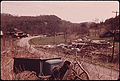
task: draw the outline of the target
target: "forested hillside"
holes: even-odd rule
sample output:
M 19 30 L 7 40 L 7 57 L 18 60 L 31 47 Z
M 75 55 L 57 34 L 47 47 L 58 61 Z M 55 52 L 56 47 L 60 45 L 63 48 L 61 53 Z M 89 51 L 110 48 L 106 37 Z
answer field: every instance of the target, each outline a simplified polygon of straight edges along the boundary
M 66 20 L 62 20 L 62 19 L 54 15 L 48 15 L 32 16 L 14 16 L 10 14 L 6 14 L 5 13 L 1 14 L 1 28 L 2 28 L 1 30 L 5 33 L 9 31 L 10 32 L 12 32 L 14 28 L 16 28 L 32 35 L 33 34 L 48 34 L 55 35 L 56 33 L 63 32 L 65 34 L 72 34 L 74 33 L 78 35 L 88 35 L 92 32 L 89 32 L 89 28 L 90 30 L 91 28 L 95 30 L 98 30 L 102 28 L 104 29 L 104 32 L 102 34 L 112 30 L 118 30 L 119 28 L 118 23 L 119 25 L 119 16 L 105 20 L 105 22 L 95 23 L 96 22 L 91 22 L 75 23 L 71 23 L 71 22 Z M 101 33 L 98 34 L 98 35 L 99 36 Z M 101 32 L 100 30 L 99 32 Z

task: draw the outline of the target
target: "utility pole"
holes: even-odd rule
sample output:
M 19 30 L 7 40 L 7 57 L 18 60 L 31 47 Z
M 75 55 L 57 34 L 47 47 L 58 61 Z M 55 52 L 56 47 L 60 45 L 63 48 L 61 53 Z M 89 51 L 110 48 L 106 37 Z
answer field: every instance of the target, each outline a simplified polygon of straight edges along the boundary
M 116 13 L 116 17 L 117 17 L 117 13 L 120 13 L 116 11 L 112 11 L 112 13 Z
M 113 44 L 112 55 L 110 63 L 111 62 L 113 61 L 114 53 L 115 41 L 115 30 L 113 30 L 112 34 L 113 32 Z M 117 18 L 117 12 L 118 14 L 117 10 L 116 12 L 113 11 L 111 12 L 116 14 L 115 18 L 116 16 Z

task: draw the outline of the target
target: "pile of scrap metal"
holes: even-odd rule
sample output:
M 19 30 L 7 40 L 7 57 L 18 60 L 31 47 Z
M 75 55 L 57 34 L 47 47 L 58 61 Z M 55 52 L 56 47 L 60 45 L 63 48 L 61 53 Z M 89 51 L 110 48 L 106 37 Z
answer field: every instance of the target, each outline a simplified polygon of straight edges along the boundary
M 84 38 L 79 38 L 79 39 L 72 41 L 78 43 L 90 42 L 91 42 L 91 39 L 90 39 L 83 37 Z
M 88 39 L 89 40 L 85 39 L 87 40 L 83 39 L 85 40 L 81 39 L 76 39 L 78 40 L 74 40 L 68 44 L 66 44 L 62 43 L 57 45 L 56 47 L 60 49 L 66 54 L 72 54 L 76 52 L 80 53 L 78 52 L 82 51 L 79 49 L 83 46 L 87 46 L 89 44 L 85 42 L 90 42 L 92 40 Z
M 92 40 L 92 46 L 93 46 L 99 49 L 100 48 L 107 48 L 111 47 L 110 42 L 109 42 L 105 40 Z
M 44 45 L 43 48 L 54 48 L 56 46 L 54 45 Z
M 57 47 L 54 45 L 36 45 L 33 47 L 38 48 L 49 49 Z
M 103 48 L 107 49 L 111 49 L 111 47 L 110 42 L 109 42 L 105 40 L 97 40 L 83 39 L 78 39 L 76 40 L 75 40 L 67 44 L 61 43 L 57 45 L 38 45 L 34 46 L 37 48 L 50 49 L 51 49 L 61 52 L 65 54 L 70 54 L 68 55 L 73 54 L 75 54 L 77 52 L 78 53 L 82 53 L 86 54 L 92 52 L 90 51 L 94 51 L 98 49 L 105 49 Z M 81 52 L 81 50 L 80 50 L 82 46 L 84 46 Z
M 109 42 L 106 40 L 96 40 L 84 39 L 85 40 L 81 39 L 76 39 L 78 40 L 74 40 L 72 43 L 72 44 L 75 48 L 79 48 L 84 45 L 86 47 L 91 46 L 98 49 L 101 48 L 110 48 L 111 47 L 110 42 Z
M 76 40 L 75 40 L 69 43 L 70 44 L 65 44 L 63 43 L 59 44 L 56 46 L 58 49 L 63 51 L 63 53 L 68 54 L 74 54 L 75 52 L 82 53 L 88 52 L 91 51 L 98 49 L 102 49 L 106 48 L 107 49 L 111 48 L 110 42 L 109 42 L 105 40 L 97 40 L 83 39 L 78 39 Z M 83 50 L 81 52 L 80 48 L 83 46 L 84 46 Z
M 58 49 L 58 50 L 66 54 L 70 54 L 70 51 L 72 50 L 70 50 L 68 45 L 63 43 L 59 44 L 55 47 Z

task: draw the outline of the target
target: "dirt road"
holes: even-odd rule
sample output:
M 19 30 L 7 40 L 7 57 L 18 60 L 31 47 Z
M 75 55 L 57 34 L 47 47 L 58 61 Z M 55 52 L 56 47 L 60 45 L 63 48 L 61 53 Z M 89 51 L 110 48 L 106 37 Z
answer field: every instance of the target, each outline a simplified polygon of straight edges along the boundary
M 83 62 L 82 66 L 83 66 L 85 70 L 89 73 L 90 77 L 90 80 L 114 80 L 118 79 L 119 75 L 119 72 L 112 69 L 107 69 L 109 68 L 102 67 L 98 65 L 95 65 Z M 33 46 L 28 43 L 29 40 L 36 37 L 41 37 L 39 36 L 35 36 L 33 37 L 29 37 L 20 39 L 18 43 L 19 46 L 23 47 L 27 47 L 29 51 L 30 52 L 34 54 L 38 54 L 40 57 L 41 58 L 48 58 L 49 57 L 50 58 L 59 57 L 59 56 L 52 54 L 46 52 L 45 54 L 43 51 L 35 49 Z M 63 60 L 73 60 L 73 59 L 62 57 Z
M 41 57 L 39 58 L 44 58 L 42 59 L 50 57 L 53 58 L 58 56 L 52 54 L 52 55 L 48 53 L 43 52 L 34 48 L 33 46 L 28 43 L 29 40 L 33 38 L 39 37 L 41 36 L 35 36 L 33 37 L 29 37 L 20 39 L 19 43 L 18 41 L 18 46 L 25 47 L 29 50 L 30 53 L 37 54 Z

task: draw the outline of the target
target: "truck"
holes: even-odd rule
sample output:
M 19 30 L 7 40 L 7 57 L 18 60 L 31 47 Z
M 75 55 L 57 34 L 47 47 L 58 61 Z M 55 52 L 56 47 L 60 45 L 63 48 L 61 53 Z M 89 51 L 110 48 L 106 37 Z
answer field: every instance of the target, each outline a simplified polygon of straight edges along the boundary
M 17 74 L 24 71 L 32 71 L 36 72 L 37 77 L 42 78 L 43 76 L 50 77 L 52 73 L 52 71 L 55 67 L 59 67 L 62 66 L 62 62 L 61 58 L 53 58 L 47 59 L 33 58 L 12 58 L 14 59 L 13 70 L 14 73 Z

